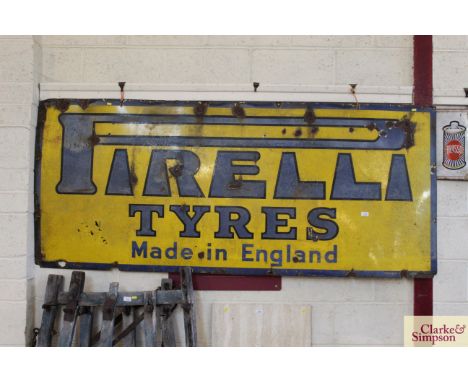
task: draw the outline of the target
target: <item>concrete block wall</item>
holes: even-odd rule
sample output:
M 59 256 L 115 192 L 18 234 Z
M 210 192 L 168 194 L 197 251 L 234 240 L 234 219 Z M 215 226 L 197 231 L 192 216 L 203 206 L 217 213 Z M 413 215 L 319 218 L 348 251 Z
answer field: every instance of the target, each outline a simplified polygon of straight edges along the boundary
M 467 36 L 435 36 L 434 41 L 434 88 L 437 90 L 441 89 L 446 90 L 453 89 L 461 92 L 463 88 L 468 87 L 468 73 L 466 69 L 466 65 L 468 58 L 468 40 Z
M 52 271 L 19 263 L 21 258 L 31 259 L 33 238 L 31 226 L 32 160 L 25 139 L 30 137 L 32 122 L 23 130 L 10 125 L 30 121 L 23 113 L 29 109 L 33 117 L 37 100 L 32 88 L 33 82 L 95 84 L 122 81 L 144 84 L 188 86 L 192 89 L 209 85 L 222 91 L 231 85 L 259 82 L 270 85 L 343 85 L 354 83 L 361 85 L 381 87 L 412 86 L 412 36 L 115 36 L 42 36 L 21 40 L 23 44 L 31 43 L 29 54 L 34 64 L 31 74 L 20 65 L 4 64 L 4 57 L 0 56 L 0 111 L 8 107 L 8 112 L 0 112 L 2 139 L 0 143 L 0 179 L 10 179 L 11 183 L 0 184 L 0 208 L 2 253 L 0 259 L 5 261 L 5 272 L 0 268 L 0 307 L 2 320 L 10 316 L 13 334 L 0 334 L 0 344 L 19 344 L 23 341 L 25 322 L 16 322 L 8 304 L 17 304 L 25 311 L 27 298 L 34 299 L 34 311 L 27 316 L 39 327 L 42 301 L 47 275 Z M 199 310 L 199 339 L 202 346 L 220 342 L 218 330 L 213 330 L 212 323 L 220 321 L 218 316 L 213 317 L 223 304 L 261 304 L 310 306 L 311 322 L 310 345 L 401 345 L 403 341 L 403 316 L 411 314 L 413 306 L 413 283 L 409 280 L 333 279 L 284 277 L 282 290 L 278 292 L 196 292 Z M 466 294 L 468 257 L 463 253 L 463 228 L 468 221 L 467 189 L 464 182 L 439 182 L 439 274 L 435 280 L 435 313 L 451 313 L 468 314 Z M 435 37 L 435 87 L 453 89 L 465 80 L 461 62 L 468 52 L 468 38 L 454 37 Z M 106 290 L 110 281 L 119 281 L 123 290 L 154 288 L 164 274 L 128 273 L 115 271 L 101 272 L 87 272 L 87 286 L 89 290 Z M 11 303 L 5 294 L 16 285 L 8 277 L 15 274 L 27 290 Z M 23 53 L 5 54 L 5 60 L 23 61 Z M 1 40 L 0 48 L 12 46 L 9 39 Z M 65 275 L 68 284 L 71 272 L 65 270 L 54 271 Z M 4 80 L 3 69 L 12 72 L 10 80 Z M 11 95 L 23 88 L 24 94 Z M 34 276 L 34 283 L 23 282 Z M 9 271 L 16 266 L 20 274 Z
M 438 181 L 438 273 L 434 280 L 434 314 L 441 315 L 468 315 L 467 272 L 468 274 L 468 196 L 468 182 L 448 181 Z
M 41 70 L 40 47 L 35 38 L 31 36 L 20 36 L 16 37 L 0 37 L 0 246 L 0 345 L 25 345 L 33 326 L 34 295 L 33 232 L 33 153 L 37 111 L 39 74 Z
M 468 227 L 468 181 L 444 181 L 438 180 L 438 273 L 434 280 L 434 315 L 468 315 Z M 462 88 L 468 88 L 468 73 L 466 69 L 468 60 L 468 36 L 435 36 L 434 41 L 434 84 L 435 92 L 451 92 L 465 96 Z
M 43 36 L 41 42 L 43 49 L 43 67 L 42 82 L 86 83 L 113 82 L 124 80 L 128 82 L 164 84 L 215 84 L 221 90 L 228 84 L 242 84 L 254 82 L 284 85 L 328 85 L 356 83 L 371 86 L 412 86 L 412 38 L 408 36 L 338 36 L 334 37 L 292 36 L 126 36 L 77 37 Z

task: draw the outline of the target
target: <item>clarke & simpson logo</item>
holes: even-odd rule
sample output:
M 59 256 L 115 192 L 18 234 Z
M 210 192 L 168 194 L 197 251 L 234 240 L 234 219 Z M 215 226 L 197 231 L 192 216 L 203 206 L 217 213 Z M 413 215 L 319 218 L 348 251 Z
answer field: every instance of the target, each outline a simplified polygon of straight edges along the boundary
M 406 316 L 404 322 L 404 340 L 405 346 L 468 346 L 468 333 L 467 329 L 468 321 L 468 317 L 464 316 Z
M 422 324 L 418 330 L 412 332 L 412 342 L 429 342 L 433 345 L 437 342 L 443 341 L 444 342 L 455 342 L 457 339 L 457 335 L 464 334 L 467 325 L 456 324 L 455 327 L 450 327 L 444 324 L 443 326 L 437 327 L 431 324 Z

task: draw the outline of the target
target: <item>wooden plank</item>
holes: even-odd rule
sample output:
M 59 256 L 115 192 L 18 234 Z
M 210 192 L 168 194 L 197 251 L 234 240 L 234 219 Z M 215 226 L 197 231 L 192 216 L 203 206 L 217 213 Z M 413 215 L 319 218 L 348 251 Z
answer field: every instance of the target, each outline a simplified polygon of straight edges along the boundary
M 152 292 L 145 292 L 144 319 L 144 329 L 145 347 L 152 347 L 156 346 L 156 336 L 153 318 L 154 307 L 153 296 Z
M 157 293 L 156 295 L 157 290 L 153 290 L 152 292 L 152 296 L 154 305 L 154 345 L 152 346 L 159 347 L 161 346 L 161 342 L 159 342 L 161 337 L 160 332 L 161 332 L 161 328 L 159 325 L 158 316 L 157 303 L 156 305 L 157 297 Z
M 172 315 L 173 310 L 177 307 L 175 304 L 170 305 L 166 304 L 162 305 L 159 314 L 160 319 L 161 337 L 162 346 L 167 347 L 175 347 L 176 345 L 175 335 L 173 322 Z M 161 283 L 161 291 L 168 291 L 172 289 L 172 279 L 163 279 Z
M 142 306 L 144 303 L 144 298 L 145 292 L 126 292 L 122 293 L 119 293 L 117 301 L 117 306 Z
M 197 346 L 197 336 L 196 321 L 194 303 L 194 298 L 192 278 L 192 271 L 190 267 L 185 267 L 180 269 L 181 285 L 182 292 L 185 298 L 185 301 L 182 305 L 184 317 L 185 337 L 186 347 L 192 347 Z
M 162 337 L 162 346 L 167 347 L 175 347 L 176 345 L 175 335 L 172 317 L 172 315 L 168 316 L 167 315 L 163 315 L 162 323 L 161 327 Z
M 123 308 L 122 320 L 122 324 L 123 330 L 120 334 L 124 333 L 125 329 L 129 328 L 136 318 L 135 309 L 136 308 L 129 306 Z M 134 329 L 130 331 L 126 335 L 122 337 L 122 345 L 125 347 L 136 347 L 136 330 Z M 119 342 L 115 339 L 114 338 L 115 343 Z
M 74 271 L 73 270 L 69 288 L 69 300 L 63 311 L 64 313 L 63 323 L 59 338 L 58 347 L 71 347 L 76 325 L 76 320 L 78 312 L 78 305 L 79 299 L 84 287 L 85 277 L 85 273 L 81 271 Z
M 164 318 L 163 313 L 163 309 L 162 305 L 156 305 L 156 334 L 155 339 L 156 337 L 156 342 L 155 346 L 159 347 L 163 346 L 163 340 L 162 336 L 163 330 L 163 322 Z
M 92 307 L 99 306 L 103 304 L 107 293 L 105 292 L 95 293 L 97 292 L 83 292 L 80 297 L 79 302 L 79 306 L 85 306 Z M 68 303 L 70 299 L 69 292 L 63 292 L 59 294 L 58 299 L 59 303 L 64 305 Z
M 132 323 L 128 326 L 120 333 L 116 335 L 113 341 L 113 345 L 111 346 L 115 346 L 118 342 L 124 338 L 130 333 L 135 330 L 135 337 L 136 335 L 136 329 L 139 324 L 143 321 L 144 317 L 144 313 L 138 315 L 136 310 L 134 307 L 134 314 L 135 318 Z M 136 345 L 136 340 L 135 343 Z
M 179 304 L 183 303 L 184 299 L 184 297 L 181 290 L 158 290 L 155 292 L 156 296 L 156 304 Z
M 119 283 L 114 282 L 110 284 L 109 292 L 107 295 L 103 305 L 103 317 L 99 345 L 101 347 L 111 347 L 113 342 L 114 324 L 114 316 L 116 304 L 118 296 L 118 291 Z
M 79 339 L 79 347 L 90 347 L 91 345 L 92 333 L 93 325 L 94 307 L 80 307 L 80 314 L 79 318 L 80 322 Z
M 115 315 L 114 322 L 114 327 L 121 325 L 122 319 L 122 314 L 120 313 L 115 312 L 114 315 Z M 91 346 L 94 346 L 99 343 L 101 336 L 101 330 L 99 330 L 93 337 Z
M 120 307 L 127 306 L 142 306 L 144 303 L 144 292 L 124 292 L 118 294 L 116 306 Z M 106 292 L 92 292 L 88 293 L 83 293 L 80 299 L 80 305 L 87 306 L 99 306 L 103 305 L 106 298 L 107 294 Z M 64 300 L 67 297 L 63 296 Z
M 63 287 L 64 277 L 60 275 L 56 275 L 50 274 L 48 278 L 45 294 L 43 308 L 43 312 L 41 324 L 38 335 L 37 344 L 38 347 L 49 347 L 51 344 L 56 316 L 59 308 L 57 302 L 58 295 Z
M 144 306 L 144 297 L 146 292 L 125 292 L 123 293 L 119 293 L 116 305 L 117 307 L 134 306 Z M 181 290 L 170 290 L 166 291 L 156 291 L 156 302 L 159 304 L 180 304 L 183 300 L 183 296 Z M 80 295 L 79 306 L 102 306 L 107 295 L 107 292 L 87 292 Z M 65 305 L 70 301 L 69 292 L 60 292 L 58 298 L 58 303 Z

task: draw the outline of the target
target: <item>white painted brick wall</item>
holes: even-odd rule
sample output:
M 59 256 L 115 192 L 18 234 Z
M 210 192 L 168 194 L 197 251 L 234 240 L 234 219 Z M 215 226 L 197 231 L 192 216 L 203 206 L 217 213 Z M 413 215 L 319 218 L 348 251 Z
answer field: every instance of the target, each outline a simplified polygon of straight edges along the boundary
M 82 81 L 82 57 L 83 53 L 81 48 L 67 48 L 43 47 L 42 54 L 42 61 L 43 71 L 41 74 L 41 82 L 69 82 L 76 83 Z
M 38 73 L 41 67 L 39 59 L 40 47 L 31 35 L 17 38 L 0 37 L 0 213 L 0 315 L 2 324 L 0 328 L 0 345 L 25 345 L 31 332 L 34 319 L 32 312 L 34 304 L 34 291 L 32 280 L 34 271 L 33 262 L 32 204 L 33 146 L 37 111 L 38 93 L 36 89 L 38 81 Z
M 67 286 L 71 271 L 40 269 L 32 264 L 32 209 L 33 141 L 37 102 L 37 82 L 74 83 L 98 83 L 123 81 L 157 85 L 174 84 L 192 86 L 209 84 L 222 91 L 227 86 L 258 81 L 265 84 L 282 85 L 346 85 L 350 83 L 373 86 L 412 86 L 412 36 L 120 36 L 26 36 L 18 39 L 0 38 L 0 177 L 0 304 L 0 345 L 21 345 L 25 343 L 25 330 L 30 333 L 32 318 L 36 326 L 40 324 L 41 307 L 47 275 L 51 272 L 65 274 Z M 374 280 L 285 278 L 280 292 L 197 292 L 200 344 L 209 346 L 212 342 L 212 304 L 300 304 L 312 307 L 311 341 L 313 345 L 402 345 L 402 315 L 412 313 L 413 283 L 409 280 Z M 434 282 L 435 314 L 468 314 L 467 288 L 468 240 L 468 182 L 439 182 L 439 272 Z M 434 83 L 436 88 L 449 89 L 467 87 L 468 38 L 463 36 L 434 37 Z M 106 290 L 110 281 L 119 281 L 123 290 L 151 288 L 159 284 L 162 274 L 89 271 L 85 288 L 89 290 Z
M 336 84 L 347 84 L 352 83 L 360 85 L 407 86 L 412 84 L 412 54 L 410 49 L 395 49 L 370 49 L 362 50 L 358 49 L 340 50 L 336 52 Z
M 352 83 L 374 86 L 407 86 L 412 84 L 412 39 L 408 36 L 213 36 L 67 36 L 43 36 L 41 40 L 43 57 L 42 82 L 90 83 L 126 81 L 140 83 L 169 84 L 216 84 L 221 91 L 226 84 L 244 84 L 254 81 L 275 85 L 340 85 Z
M 19 83 L 32 83 L 34 78 L 33 45 L 34 43 L 32 38 L 14 39 L 2 38 L 2 48 L 0 51 L 0 82 Z
M 239 303 L 220 303 L 212 305 L 212 346 L 311 346 L 311 305 L 293 304 L 266 304 L 262 302 L 249 304 Z
M 468 87 L 468 73 L 466 69 L 468 60 L 468 40 L 467 36 L 434 36 L 434 40 L 433 44 L 434 50 L 434 89 L 456 90 L 463 94 L 462 89 Z
M 438 181 L 438 273 L 434 280 L 434 315 L 468 315 L 468 279 L 467 275 L 468 269 L 468 182 L 444 181 Z M 464 87 L 468 87 L 468 78 L 465 72 L 468 55 L 468 36 L 435 36 L 434 41 L 434 88 L 439 89 L 455 89 L 461 93 Z
M 371 304 L 358 303 L 354 304 L 338 304 L 335 306 L 334 323 L 334 340 L 333 344 L 338 345 L 401 345 L 403 342 L 403 316 L 412 314 L 413 308 L 412 304 L 386 303 L 375 302 Z
M 249 52 L 241 49 L 220 49 L 178 48 L 166 49 L 140 48 L 116 49 L 100 48 L 98 49 L 86 49 L 83 54 L 83 77 L 86 82 L 111 82 L 125 80 L 129 82 L 172 83 L 238 83 L 249 82 Z
M 0 303 L 0 316 L 2 319 L 2 328 L 0 333 L 1 345 L 4 346 L 24 346 L 26 342 L 25 339 L 25 331 L 27 326 L 27 318 L 26 314 L 27 310 L 27 304 L 26 300 L 22 301 L 18 301 L 2 300 Z
M 434 88 L 439 89 L 454 89 L 468 87 L 468 73 L 466 69 L 466 64 L 468 60 L 468 50 L 460 51 L 445 51 L 441 50 L 434 53 L 434 73 L 438 74 L 434 78 Z
M 334 83 L 334 52 L 331 50 L 319 50 L 315 49 L 305 50 L 299 49 L 294 51 L 294 56 L 291 55 L 291 50 L 284 49 L 268 50 L 259 49 L 252 52 L 252 73 L 251 80 L 263 83 L 273 84 L 312 85 L 326 85 Z
M 466 261 L 453 260 L 447 261 L 441 259 L 438 263 L 438 274 L 434 281 L 434 302 L 463 302 L 467 301 L 466 284 L 467 265 Z

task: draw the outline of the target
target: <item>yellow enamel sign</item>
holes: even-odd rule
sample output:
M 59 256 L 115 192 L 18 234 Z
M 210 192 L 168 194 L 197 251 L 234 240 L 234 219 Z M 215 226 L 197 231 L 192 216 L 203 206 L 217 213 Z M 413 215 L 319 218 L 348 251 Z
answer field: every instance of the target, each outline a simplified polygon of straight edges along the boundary
M 434 114 L 429 110 L 418 110 L 405 106 L 361 106 L 337 104 L 205 102 L 157 102 L 127 101 L 122 107 L 118 101 L 80 101 L 52 100 L 41 103 L 37 143 L 36 182 L 36 259 L 41 266 L 52 266 L 168 271 L 180 266 L 191 266 L 198 272 L 218 273 L 395 277 L 435 272 L 435 201 L 434 154 L 431 136 Z

